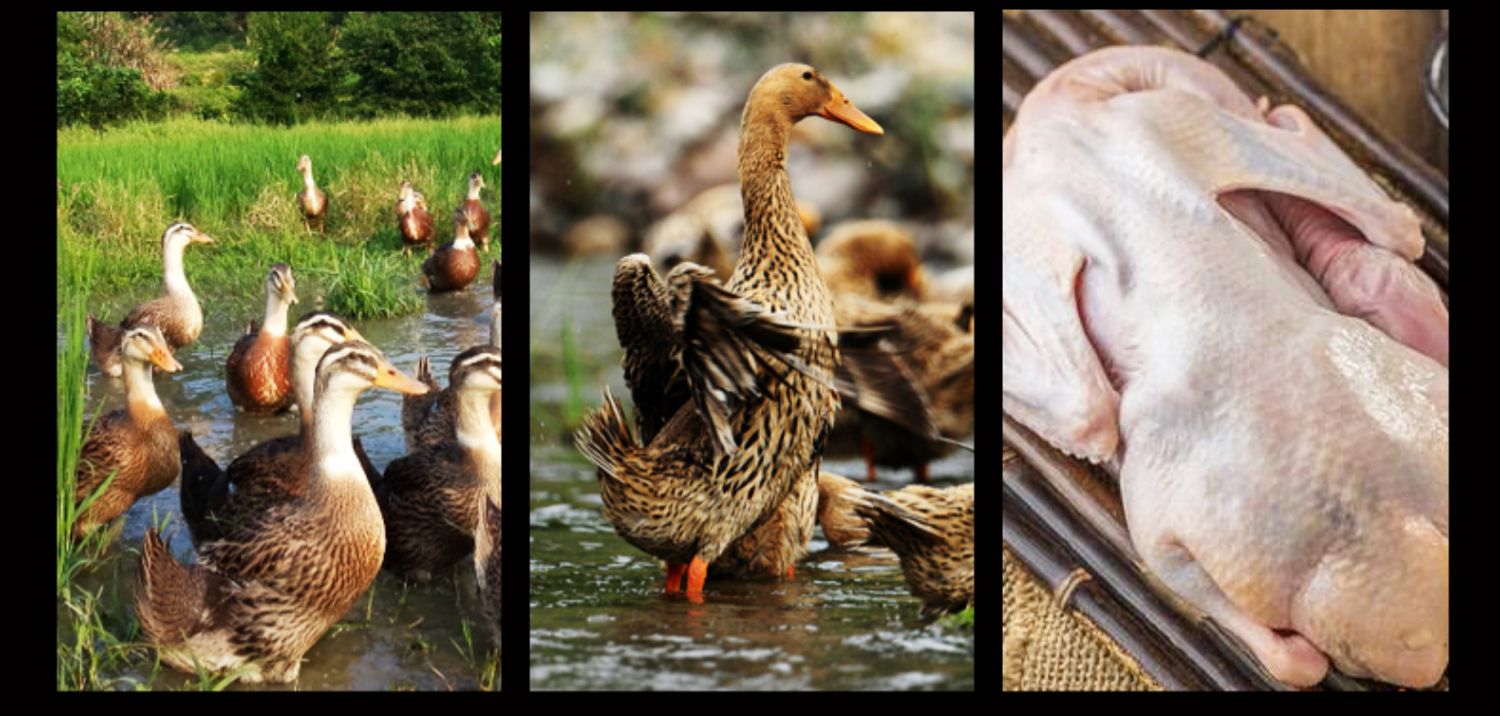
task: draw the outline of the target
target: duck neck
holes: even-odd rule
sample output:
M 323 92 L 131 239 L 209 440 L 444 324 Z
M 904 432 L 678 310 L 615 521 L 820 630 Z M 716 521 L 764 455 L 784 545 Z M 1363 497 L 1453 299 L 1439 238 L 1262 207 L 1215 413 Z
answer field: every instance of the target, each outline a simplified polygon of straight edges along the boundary
M 753 101 L 746 106 L 742 119 L 738 166 L 745 219 L 744 241 L 741 256 L 735 271 L 736 278 L 747 271 L 758 276 L 762 264 L 773 260 L 783 265 L 790 261 L 793 271 L 816 269 L 816 260 L 800 220 L 785 165 L 786 152 L 793 122 L 774 103 L 770 109 L 761 109 L 762 103 Z
M 286 336 L 287 318 L 290 302 L 282 298 L 275 290 L 268 292 L 266 303 L 265 318 L 261 330 L 262 335 L 274 338 Z
M 480 468 L 481 477 L 498 479 L 501 454 L 501 448 L 495 433 L 490 413 L 490 391 L 468 390 L 459 392 L 456 436 L 459 444 Z
M 471 181 L 468 191 L 467 199 L 471 201 L 478 201 L 480 198 L 481 185 Z
M 303 180 L 304 186 L 311 194 L 317 187 L 313 175 L 312 168 L 309 166 L 303 170 Z
M 296 346 L 293 358 L 294 390 L 295 399 L 298 403 L 301 433 L 304 441 L 310 440 L 314 414 L 313 410 L 317 362 L 328 345 L 305 338 Z
M 123 365 L 123 376 L 127 398 L 127 408 L 133 420 L 139 423 L 147 423 L 165 415 L 164 408 L 157 395 L 152 377 L 152 368 L 149 363 L 133 360 L 124 360 Z
M 354 450 L 352 440 L 352 414 L 358 391 L 340 390 L 327 390 L 319 393 L 315 399 L 316 418 L 313 433 L 317 470 L 322 482 L 326 483 L 353 480 L 363 483 L 366 479 L 361 465 Z
M 164 288 L 167 295 L 180 299 L 190 299 L 194 296 L 186 279 L 184 269 L 184 255 L 187 244 L 183 242 L 172 242 L 165 247 L 163 259 L 164 275 Z
M 452 243 L 452 248 L 456 250 L 461 250 L 472 251 L 475 247 L 473 241 L 466 231 L 460 231 Z

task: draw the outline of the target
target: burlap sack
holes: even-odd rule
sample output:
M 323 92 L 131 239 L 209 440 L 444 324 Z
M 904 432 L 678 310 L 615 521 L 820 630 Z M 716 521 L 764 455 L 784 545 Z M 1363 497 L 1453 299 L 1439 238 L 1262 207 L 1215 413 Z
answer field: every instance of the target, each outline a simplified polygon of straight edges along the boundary
M 1033 577 L 1008 550 L 1003 550 L 1002 619 L 1003 623 L 1002 690 L 1147 691 L 1162 688 L 1135 667 L 1133 661 L 1099 630 L 1084 618 L 1058 608 L 1048 590 Z

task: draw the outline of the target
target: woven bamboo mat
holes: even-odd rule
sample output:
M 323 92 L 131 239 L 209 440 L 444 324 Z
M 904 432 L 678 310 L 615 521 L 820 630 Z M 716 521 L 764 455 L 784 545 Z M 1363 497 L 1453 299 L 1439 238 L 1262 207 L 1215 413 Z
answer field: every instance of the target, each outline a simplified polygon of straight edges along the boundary
M 1002 685 L 1007 690 L 1281 689 L 1237 643 L 1158 590 L 1130 548 L 1117 488 L 1106 474 L 1057 453 L 1008 416 L 1004 416 L 1004 646 Z M 1199 52 L 1252 95 L 1301 106 L 1392 196 L 1414 208 L 1422 220 L 1429 251 L 1418 264 L 1446 291 L 1448 284 L 1448 179 L 1416 154 L 1388 139 L 1324 90 L 1304 71 L 1293 49 L 1281 44 L 1273 29 L 1215 11 L 1006 11 L 1003 20 L 1003 130 L 1007 130 L 1026 93 L 1051 71 L 1073 57 L 1113 44 L 1152 44 Z M 1381 689 L 1390 687 L 1332 674 L 1322 687 L 1339 690 Z M 1437 688 L 1447 690 L 1446 677 Z

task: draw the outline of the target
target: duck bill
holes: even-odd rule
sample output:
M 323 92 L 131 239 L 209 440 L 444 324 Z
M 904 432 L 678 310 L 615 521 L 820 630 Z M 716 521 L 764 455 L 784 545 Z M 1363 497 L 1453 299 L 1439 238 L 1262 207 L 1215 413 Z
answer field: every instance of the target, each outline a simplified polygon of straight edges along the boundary
M 844 124 L 858 131 L 878 135 L 883 135 L 883 128 L 849 101 L 838 88 L 830 86 L 833 95 L 829 102 L 819 111 L 818 115 L 826 119 Z
M 217 242 L 210 236 L 200 231 L 195 231 L 191 240 L 192 243 L 213 244 Z
M 159 369 L 168 373 L 174 373 L 180 371 L 182 368 L 181 364 L 168 352 L 163 350 L 155 350 L 151 356 L 151 362 Z
M 402 373 L 393 367 L 386 365 L 378 372 L 373 384 L 376 386 L 411 395 L 420 395 L 428 392 L 428 386 Z

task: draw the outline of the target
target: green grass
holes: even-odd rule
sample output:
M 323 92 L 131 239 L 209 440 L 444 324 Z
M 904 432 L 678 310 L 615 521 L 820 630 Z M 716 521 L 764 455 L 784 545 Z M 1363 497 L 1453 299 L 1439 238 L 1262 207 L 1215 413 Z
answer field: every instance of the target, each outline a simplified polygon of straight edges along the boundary
M 400 181 L 409 180 L 426 196 L 438 222 L 438 242 L 448 239 L 448 218 L 466 193 L 468 172 L 482 170 L 486 183 L 485 200 L 492 213 L 492 237 L 500 235 L 499 168 L 489 164 L 500 135 L 497 117 L 469 117 L 445 120 L 388 119 L 354 123 L 310 123 L 291 128 L 233 125 L 190 119 L 129 125 L 103 133 L 77 128 L 58 131 L 60 262 L 66 274 L 75 263 L 96 266 L 86 305 L 96 315 L 110 321 L 159 293 L 161 278 L 160 235 L 171 222 L 185 220 L 217 239 L 217 245 L 189 247 L 185 270 L 210 320 L 227 318 L 237 322 L 260 313 L 266 269 L 279 260 L 292 266 L 305 307 L 319 306 L 357 318 L 402 315 L 420 310 L 420 253 L 402 257 L 393 206 Z M 313 157 L 314 175 L 331 202 L 323 236 L 308 231 L 294 202 L 301 183 L 294 163 L 303 152 Z M 75 289 L 59 283 L 59 302 Z

